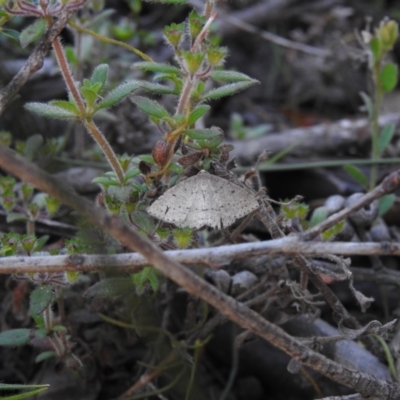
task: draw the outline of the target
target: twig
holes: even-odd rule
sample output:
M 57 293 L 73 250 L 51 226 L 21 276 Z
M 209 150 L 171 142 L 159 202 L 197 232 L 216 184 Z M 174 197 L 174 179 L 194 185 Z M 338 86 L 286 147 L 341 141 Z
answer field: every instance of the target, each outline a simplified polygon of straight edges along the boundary
M 315 237 L 339 222 L 343 220 L 354 212 L 371 203 L 377 199 L 393 192 L 400 184 L 400 170 L 397 170 L 389 175 L 374 189 L 348 207 L 331 216 L 321 223 L 299 235 L 301 239 L 306 241 L 311 240 Z
M 253 164 L 258 157 L 261 150 L 266 149 L 272 154 L 276 154 L 288 148 L 294 143 L 299 143 L 296 147 L 291 150 L 290 156 L 310 160 L 315 160 L 316 153 L 320 157 L 337 156 L 337 152 L 351 148 L 351 146 L 359 146 L 370 140 L 369 132 L 368 128 L 369 122 L 368 118 L 360 118 L 355 120 L 343 119 L 334 123 L 328 123 L 316 125 L 311 127 L 290 129 L 283 132 L 276 133 L 272 132 L 260 138 L 245 141 L 241 140 L 233 141 L 234 149 L 230 154 L 236 157 L 239 164 L 246 165 Z M 390 123 L 397 125 L 400 121 L 400 113 L 382 115 L 379 119 L 379 123 L 381 127 Z
M 235 26 L 244 31 L 254 34 L 258 35 L 262 38 L 279 46 L 300 51 L 304 53 L 309 54 L 314 56 L 327 57 L 332 53 L 328 50 L 293 41 L 274 34 L 260 29 L 235 17 L 225 15 L 223 20 Z
M 212 268 L 222 268 L 234 260 L 270 254 L 302 254 L 315 256 L 329 254 L 352 255 L 400 255 L 400 243 L 357 243 L 335 242 L 301 242 L 295 237 L 287 237 L 281 239 L 271 240 L 262 242 L 227 245 L 211 248 L 165 251 L 166 255 L 177 262 L 187 265 L 206 265 Z M 124 253 L 126 254 L 108 255 L 103 254 L 95 255 L 40 256 L 20 256 L 0 258 L 0 274 L 15 274 L 41 271 L 46 272 L 78 271 L 89 272 L 110 269 L 128 272 L 137 272 L 148 264 L 146 258 L 137 253 Z M 376 271 L 360 268 L 354 268 L 355 273 L 359 275 L 359 279 L 374 280 L 384 283 L 391 283 L 400 284 L 400 272 L 389 270 Z
M 90 222 L 100 227 L 130 249 L 141 253 L 157 269 L 191 294 L 197 296 L 214 307 L 225 316 L 242 327 L 265 339 L 298 361 L 337 382 L 352 388 L 366 397 L 379 396 L 381 400 L 394 400 L 400 399 L 400 386 L 396 383 L 382 381 L 370 375 L 349 369 L 311 350 L 286 333 L 280 328 L 272 324 L 243 304 L 224 294 L 191 271 L 168 257 L 157 247 L 146 238 L 130 228 L 118 217 L 109 215 L 102 209 L 93 207 L 91 202 L 78 196 L 72 188 L 65 184 L 61 184 L 53 177 L 41 170 L 37 166 L 18 156 L 9 149 L 0 145 L 0 165 L 4 170 L 33 185 L 40 190 L 45 191 L 76 210 Z
M 319 400 L 366 400 L 365 397 L 364 397 L 359 394 L 350 394 L 352 395 L 338 396 L 331 396 L 322 398 Z M 367 400 L 375 400 L 370 398 L 370 399 Z M 378 400 L 377 398 L 376 400 Z
M 44 59 L 56 37 L 59 35 L 69 19 L 70 13 L 64 12 L 59 19 L 56 20 L 52 26 L 48 29 L 38 45 L 35 48 L 22 68 L 6 86 L 0 90 L 0 115 L 2 114 L 8 104 L 25 84 L 32 75 L 42 67 Z

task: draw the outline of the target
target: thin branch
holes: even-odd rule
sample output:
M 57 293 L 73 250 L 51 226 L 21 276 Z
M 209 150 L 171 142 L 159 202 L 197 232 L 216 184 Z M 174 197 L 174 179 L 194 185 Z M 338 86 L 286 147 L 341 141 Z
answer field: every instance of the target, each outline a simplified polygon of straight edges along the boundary
M 268 149 L 269 153 L 273 155 L 284 151 L 295 143 L 298 144 L 289 152 L 292 159 L 298 159 L 315 160 L 318 153 L 319 158 L 336 157 L 338 151 L 342 151 L 348 149 L 352 146 L 359 146 L 370 141 L 369 130 L 369 118 L 358 118 L 354 120 L 343 119 L 333 123 L 323 123 L 311 127 L 290 129 L 282 132 L 272 132 L 266 135 L 256 139 L 231 141 L 232 145 L 236 148 L 230 154 L 236 157 L 239 164 L 244 165 L 249 165 L 254 163 L 263 149 Z M 400 121 L 400 117 L 399 113 L 383 114 L 379 119 L 379 125 L 382 127 L 390 123 L 397 125 Z
M 324 57 L 331 55 L 331 51 L 302 43 L 293 41 L 269 32 L 260 29 L 233 16 L 225 15 L 223 20 L 236 27 L 244 31 L 254 34 L 259 35 L 263 39 L 273 43 L 279 46 L 295 50 L 301 51 L 301 52 L 315 56 Z
M 53 177 L 41 170 L 37 166 L 18 156 L 10 149 L 0 146 L 0 165 L 4 170 L 33 185 L 41 191 L 45 191 L 76 210 L 90 222 L 100 227 L 130 249 L 141 253 L 154 267 L 187 291 L 187 292 L 200 298 L 211 305 L 228 318 L 242 327 L 265 339 L 298 361 L 337 382 L 352 388 L 366 397 L 378 396 L 382 400 L 391 400 L 400 399 L 400 386 L 396 383 L 383 381 L 370 375 L 349 369 L 313 351 L 285 332 L 280 328 L 272 324 L 245 305 L 224 294 L 182 265 L 169 258 L 156 246 L 141 234 L 130 228 L 118 217 L 109 215 L 102 209 L 94 207 L 92 203 L 76 194 L 72 187 L 65 184 L 61 184 Z
M 11 101 L 32 75 L 42 67 L 44 58 L 50 49 L 53 42 L 63 29 L 69 19 L 70 13 L 66 12 L 63 12 L 60 18 L 56 20 L 52 26 L 48 29 L 38 45 L 35 48 L 22 68 L 6 86 L 0 90 L 0 115 L 3 113 L 8 103 Z
M 343 220 L 356 211 L 378 199 L 384 196 L 384 195 L 392 193 L 400 184 L 400 170 L 397 170 L 386 177 L 381 184 L 348 207 L 334 214 L 318 225 L 299 235 L 301 239 L 306 241 L 311 240 L 315 237 L 339 222 Z
M 211 248 L 166 251 L 164 254 L 177 262 L 187 265 L 206 265 L 212 268 L 223 268 L 234 260 L 271 254 L 299 254 L 315 256 L 329 254 L 352 255 L 400 255 L 400 243 L 357 243 L 335 242 L 301 242 L 295 237 L 287 237 L 285 238 L 261 242 L 227 245 Z M 6 257 L 0 258 L 0 274 L 14 274 L 40 271 L 47 272 L 78 271 L 89 272 L 107 269 L 119 270 L 123 272 L 137 272 L 148 265 L 148 261 L 140 253 L 124 253 L 126 254 L 108 255 L 103 254 L 97 255 L 38 256 L 26 256 Z M 354 268 L 357 279 L 372 280 L 382 283 L 389 283 L 400 284 L 400 272 L 385 269 L 376 271 L 370 269 Z
M 364 397 L 359 394 L 350 394 L 352 395 L 338 396 L 331 396 L 322 398 L 319 400 L 366 400 L 365 397 Z M 372 400 L 374 399 L 370 399 L 368 400 Z

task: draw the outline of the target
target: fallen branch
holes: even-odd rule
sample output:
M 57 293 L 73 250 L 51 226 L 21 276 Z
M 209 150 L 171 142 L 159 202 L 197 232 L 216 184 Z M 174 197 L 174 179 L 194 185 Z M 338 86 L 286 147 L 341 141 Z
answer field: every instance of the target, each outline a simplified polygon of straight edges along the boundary
M 189 266 L 202 264 L 212 268 L 223 268 L 234 260 L 270 254 L 300 254 L 314 256 L 330 254 L 349 255 L 400 255 L 400 243 L 358 243 L 336 242 L 302 242 L 296 237 L 287 237 L 285 238 L 260 242 L 227 245 L 211 248 L 165 251 L 164 254 L 175 261 Z M 15 274 L 41 271 L 50 273 L 54 272 L 71 271 L 91 272 L 110 269 L 114 271 L 119 270 L 123 272 L 137 272 L 149 264 L 147 259 L 139 253 L 124 253 L 126 254 L 108 255 L 101 254 L 94 255 L 38 256 L 20 256 L 0 258 L 0 274 Z M 366 269 L 359 269 L 361 274 L 368 280 L 372 279 L 385 280 L 385 271 L 374 271 Z M 397 280 L 400 285 L 400 273 L 391 270 L 395 275 L 387 278 L 391 284 Z
M 367 118 L 361 118 L 356 120 L 344 119 L 334 123 L 321 124 L 306 128 L 300 128 L 292 129 L 277 133 L 270 133 L 258 139 L 236 141 L 232 142 L 234 149 L 231 154 L 237 157 L 239 164 L 246 165 L 251 165 L 258 157 L 261 150 L 266 149 L 273 155 L 290 148 L 294 143 L 298 143 L 290 152 L 290 156 L 300 159 L 315 160 L 315 155 L 318 154 L 319 158 L 324 157 L 333 156 L 337 160 L 337 153 L 342 151 L 344 155 L 353 145 L 358 147 L 370 140 L 369 126 L 369 122 Z M 380 127 L 392 123 L 396 125 L 400 122 L 400 113 L 383 115 L 379 119 Z

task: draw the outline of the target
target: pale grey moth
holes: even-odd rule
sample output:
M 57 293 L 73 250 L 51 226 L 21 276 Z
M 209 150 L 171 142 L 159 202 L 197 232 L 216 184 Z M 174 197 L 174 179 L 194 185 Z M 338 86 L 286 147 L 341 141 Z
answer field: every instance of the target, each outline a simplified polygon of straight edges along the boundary
M 186 227 L 198 229 L 204 226 L 220 229 L 225 228 L 233 224 L 235 220 L 242 217 L 259 208 L 258 202 L 253 195 L 241 187 L 229 181 L 214 175 L 209 174 L 205 171 L 201 171 L 200 173 L 181 182 L 167 191 L 155 201 L 147 210 L 150 215 L 166 222 L 172 223 L 179 227 Z

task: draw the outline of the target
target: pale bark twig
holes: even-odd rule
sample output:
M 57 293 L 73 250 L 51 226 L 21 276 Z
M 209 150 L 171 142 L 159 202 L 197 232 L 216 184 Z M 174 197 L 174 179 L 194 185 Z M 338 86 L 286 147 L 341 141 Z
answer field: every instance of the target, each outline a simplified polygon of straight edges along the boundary
M 290 129 L 283 132 L 272 132 L 260 138 L 245 141 L 241 140 L 233 141 L 234 149 L 231 154 L 237 158 L 239 164 L 246 165 L 253 164 L 262 150 L 267 149 L 270 154 L 277 154 L 287 149 L 295 143 L 298 143 L 289 153 L 291 157 L 310 160 L 314 160 L 317 153 L 319 158 L 331 156 L 337 158 L 337 153 L 342 152 L 346 155 L 346 151 L 354 146 L 358 147 L 370 140 L 370 136 L 368 128 L 369 124 L 368 118 L 360 118 L 355 120 L 343 119 L 337 122 L 321 124 L 310 127 Z M 382 115 L 379 119 L 380 126 L 384 126 L 390 123 L 397 125 L 400 121 L 400 117 L 399 113 Z
M 400 170 L 397 170 L 386 177 L 379 185 L 349 206 L 334 214 L 329 217 L 321 223 L 299 235 L 301 239 L 306 241 L 311 240 L 315 237 L 344 219 L 356 211 L 378 199 L 384 196 L 384 195 L 392 193 L 400 184 Z M 386 245 L 390 247 L 390 243 Z M 385 244 L 381 245 L 385 247 Z
M 166 255 L 177 262 L 187 265 L 205 265 L 212 268 L 222 268 L 234 260 L 270 254 L 300 254 L 314 256 L 330 254 L 349 255 L 387 255 L 400 256 L 400 243 L 357 243 L 335 242 L 303 242 L 294 237 L 285 238 L 253 243 L 245 243 L 208 248 L 165 251 Z M 42 271 L 47 272 L 76 271 L 88 272 L 108 269 L 119 270 L 123 272 L 137 272 L 148 264 L 147 259 L 138 253 L 124 253 L 126 254 L 108 255 L 102 254 L 94 255 L 26 256 L 20 256 L 0 258 L 0 274 L 11 274 Z M 392 270 L 375 271 L 356 267 L 355 273 L 365 280 L 377 280 L 381 282 L 400 284 L 400 273 Z

